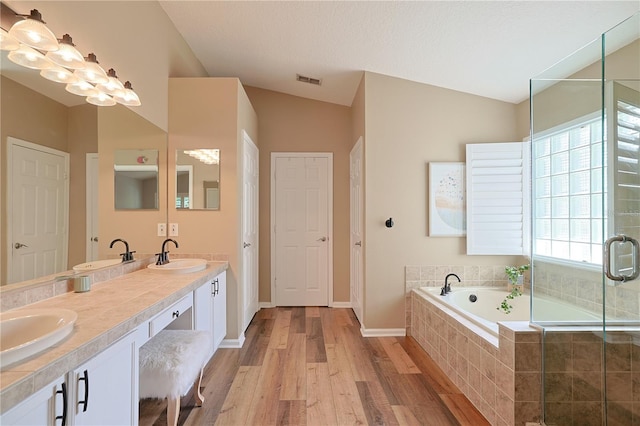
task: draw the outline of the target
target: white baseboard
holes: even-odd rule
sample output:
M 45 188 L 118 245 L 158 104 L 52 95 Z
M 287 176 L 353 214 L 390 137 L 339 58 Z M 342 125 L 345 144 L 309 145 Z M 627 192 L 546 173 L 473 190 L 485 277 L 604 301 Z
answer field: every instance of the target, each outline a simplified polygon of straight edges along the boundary
M 331 306 L 333 308 L 352 308 L 351 302 L 336 302 L 334 301 Z
M 360 330 L 363 337 L 402 337 L 406 336 L 406 328 L 397 328 L 375 329 L 367 329 L 363 327 Z
M 276 306 L 271 302 L 259 302 L 259 307 L 260 309 L 267 308 L 273 308 Z
M 238 339 L 224 339 L 221 343 L 219 347 L 220 348 L 224 348 L 237 349 L 242 348 L 243 345 L 245 341 L 245 336 L 243 332 Z

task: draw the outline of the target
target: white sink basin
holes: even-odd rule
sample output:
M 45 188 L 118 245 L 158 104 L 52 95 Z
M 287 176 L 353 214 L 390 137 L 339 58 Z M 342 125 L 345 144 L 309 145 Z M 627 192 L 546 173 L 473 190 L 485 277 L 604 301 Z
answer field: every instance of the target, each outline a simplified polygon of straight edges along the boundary
M 65 309 L 19 309 L 0 314 L 0 366 L 5 366 L 24 359 L 41 351 L 48 348 L 66 337 L 73 329 L 77 316 L 76 312 Z
M 91 271 L 92 270 L 115 265 L 120 263 L 123 261 L 120 259 L 106 259 L 104 260 L 100 260 L 88 262 L 76 265 L 72 268 L 74 271 L 79 272 Z
M 170 262 L 164 265 L 160 265 L 152 264 L 148 265 L 148 268 L 154 271 L 169 274 L 183 274 L 195 272 L 200 271 L 205 269 L 207 265 L 207 260 L 203 259 L 177 259 L 175 260 L 170 260 Z

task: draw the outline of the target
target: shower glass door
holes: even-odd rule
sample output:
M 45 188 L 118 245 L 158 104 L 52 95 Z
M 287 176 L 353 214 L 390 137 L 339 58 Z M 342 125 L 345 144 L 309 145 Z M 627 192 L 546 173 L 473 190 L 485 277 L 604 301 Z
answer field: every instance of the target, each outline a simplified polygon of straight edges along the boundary
M 546 425 L 577 425 L 638 424 L 640 420 L 640 280 L 633 277 L 640 266 L 639 249 L 633 241 L 640 239 L 640 173 L 638 165 L 640 122 L 640 15 L 635 15 L 531 81 L 532 257 L 531 321 L 543 328 L 542 363 L 542 415 Z M 563 302 L 563 309 L 548 309 L 548 300 Z

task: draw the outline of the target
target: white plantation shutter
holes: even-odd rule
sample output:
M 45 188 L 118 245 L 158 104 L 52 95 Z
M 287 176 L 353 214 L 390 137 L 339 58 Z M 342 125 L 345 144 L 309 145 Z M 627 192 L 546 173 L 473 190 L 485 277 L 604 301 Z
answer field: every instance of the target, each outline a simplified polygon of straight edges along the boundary
M 502 143 L 466 144 L 467 254 L 472 255 L 523 255 L 528 253 L 529 239 L 529 189 L 528 144 L 520 142 Z

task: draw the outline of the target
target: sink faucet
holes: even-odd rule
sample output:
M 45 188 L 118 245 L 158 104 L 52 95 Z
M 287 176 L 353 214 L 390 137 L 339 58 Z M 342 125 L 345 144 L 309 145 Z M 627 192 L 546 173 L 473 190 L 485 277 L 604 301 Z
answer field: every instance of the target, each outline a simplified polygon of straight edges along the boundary
M 166 239 L 163 243 L 162 245 L 161 252 L 155 254 L 159 257 L 158 258 L 156 262 L 156 265 L 163 265 L 169 263 L 168 253 L 169 253 L 166 249 L 166 244 L 169 242 L 173 242 L 176 248 L 179 248 L 178 242 L 172 239 Z
M 120 254 L 122 257 L 122 262 L 130 262 L 134 260 L 134 256 L 132 255 L 136 252 L 135 251 L 131 251 L 130 252 L 128 243 L 125 240 L 117 238 L 119 239 L 116 239 L 111 242 L 109 247 L 112 248 L 113 246 L 116 242 L 120 242 L 124 243 L 125 247 L 125 252 Z
M 443 296 L 450 292 L 451 292 L 451 285 L 448 281 L 449 278 L 453 276 L 453 277 L 457 278 L 458 282 L 461 282 L 460 278 L 455 274 L 453 273 L 449 273 L 445 278 L 445 283 L 443 287 L 441 289 L 441 294 L 439 295 Z

